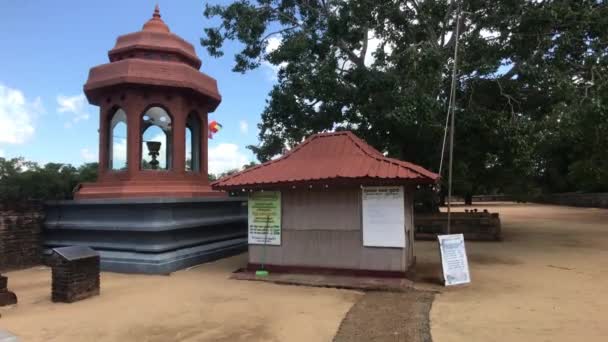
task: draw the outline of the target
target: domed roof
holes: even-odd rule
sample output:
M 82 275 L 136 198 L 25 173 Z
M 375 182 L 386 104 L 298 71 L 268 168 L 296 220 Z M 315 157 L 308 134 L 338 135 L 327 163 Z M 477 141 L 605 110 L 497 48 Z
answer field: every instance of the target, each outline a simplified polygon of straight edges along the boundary
M 143 26 L 141 31 L 119 36 L 114 47 L 108 53 L 111 62 L 133 57 L 139 56 L 143 53 L 150 55 L 156 54 L 160 58 L 176 57 L 171 59 L 188 64 L 197 69 L 201 67 L 201 61 L 196 55 L 194 47 L 189 43 L 180 37 L 170 32 L 169 28 L 161 18 L 159 7 L 156 5 L 152 18 L 147 21 Z
M 145 23 L 141 31 L 119 36 L 113 49 L 108 52 L 110 62 L 90 68 L 88 80 L 84 86 L 84 91 L 90 103 L 99 105 L 101 93 L 110 88 L 127 84 L 155 87 L 168 87 L 184 89 L 188 93 L 192 93 L 202 98 L 206 98 L 210 111 L 214 111 L 221 101 L 216 80 L 200 71 L 201 61 L 196 55 L 194 48 L 191 44 L 171 32 L 162 19 L 157 4 L 152 18 Z
M 170 31 L 168 27 L 161 18 L 160 12 L 158 4 L 157 4 L 154 11 L 153 16 L 148 22 L 144 24 L 142 30 L 147 31 L 152 31 L 169 33 Z

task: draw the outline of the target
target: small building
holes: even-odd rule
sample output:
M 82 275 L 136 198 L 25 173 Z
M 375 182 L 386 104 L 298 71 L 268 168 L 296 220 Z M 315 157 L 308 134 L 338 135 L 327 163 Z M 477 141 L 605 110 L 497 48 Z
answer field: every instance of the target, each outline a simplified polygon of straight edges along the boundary
M 413 194 L 418 184 L 433 184 L 439 179 L 438 175 L 414 164 L 386 157 L 349 131 L 315 134 L 281 157 L 218 180 L 211 185 L 215 189 L 249 194 L 249 269 L 263 267 L 271 271 L 317 272 L 402 276 L 414 262 Z

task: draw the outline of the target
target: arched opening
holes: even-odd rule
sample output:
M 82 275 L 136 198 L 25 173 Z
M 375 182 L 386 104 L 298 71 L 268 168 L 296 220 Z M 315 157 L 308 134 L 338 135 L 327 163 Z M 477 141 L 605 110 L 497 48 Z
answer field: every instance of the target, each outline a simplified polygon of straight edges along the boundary
M 186 161 L 185 166 L 186 171 L 195 172 L 200 172 L 200 162 L 201 158 L 200 154 L 201 148 L 200 149 L 201 135 L 201 125 L 199 117 L 197 113 L 191 112 L 188 116 L 186 123 L 185 144 Z
M 171 168 L 172 162 L 172 121 L 169 113 L 160 107 L 151 107 L 142 115 L 141 128 L 141 139 L 142 143 L 141 148 L 142 153 L 141 170 L 167 170 Z
M 108 168 L 111 170 L 125 170 L 127 167 L 127 120 L 126 113 L 120 108 L 115 111 L 110 120 L 108 136 Z

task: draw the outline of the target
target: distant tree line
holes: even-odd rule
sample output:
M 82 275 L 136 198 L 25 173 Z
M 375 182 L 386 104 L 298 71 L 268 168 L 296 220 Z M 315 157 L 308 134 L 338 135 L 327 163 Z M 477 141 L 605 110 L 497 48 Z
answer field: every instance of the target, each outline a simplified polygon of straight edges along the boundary
M 98 163 L 86 163 L 77 167 L 70 164 L 54 163 L 48 163 L 41 165 L 35 162 L 27 161 L 22 157 L 9 159 L 0 157 L 0 202 L 16 202 L 30 200 L 53 200 L 72 199 L 74 190 L 78 184 L 86 182 L 94 182 L 97 178 Z M 209 174 L 210 182 L 239 171 L 239 169 L 233 169 L 217 174 Z M 255 161 L 243 166 L 245 168 L 255 165 Z
M 27 161 L 22 158 L 16 158 L 8 159 L 0 157 L 0 201 L 47 200 L 71 199 L 73 196 L 73 191 L 77 184 L 84 182 L 91 182 L 96 180 L 97 174 L 98 163 L 87 163 L 77 167 L 68 164 L 56 163 L 49 163 L 42 165 L 35 162 Z

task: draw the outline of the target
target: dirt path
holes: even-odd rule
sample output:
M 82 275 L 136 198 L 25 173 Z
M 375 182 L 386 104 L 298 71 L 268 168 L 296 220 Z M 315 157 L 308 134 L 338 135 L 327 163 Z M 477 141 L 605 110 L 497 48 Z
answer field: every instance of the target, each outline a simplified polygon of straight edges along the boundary
M 50 271 L 45 268 L 36 268 L 8 273 L 10 288 L 17 293 L 20 303 L 13 308 L 0 308 L 0 330 L 7 330 L 19 336 L 22 341 L 79 341 L 288 341 L 331 341 L 343 317 L 362 294 L 356 291 L 276 285 L 267 283 L 232 280 L 228 279 L 231 272 L 246 264 L 246 254 L 174 273 L 170 276 L 152 276 L 103 273 L 101 296 L 71 304 L 53 304 L 50 300 Z
M 397 341 L 410 342 L 431 342 L 431 337 L 429 327 L 429 313 L 434 294 L 426 291 L 410 290 L 412 291 L 395 293 L 389 292 L 369 292 L 356 303 L 347 314 L 334 340 L 336 342 L 366 342 L 370 341 L 379 342 L 393 342 Z
M 431 313 L 431 331 L 434 342 L 467 341 L 604 341 L 608 340 L 608 265 L 608 210 L 537 205 L 518 205 L 513 204 L 494 207 L 481 205 L 476 207 L 500 211 L 503 224 L 504 241 L 499 243 L 466 243 L 471 268 L 472 284 L 463 288 L 451 288 L 436 297 Z M 432 242 L 418 242 L 416 251 L 420 266 L 425 265 L 427 279 L 432 279 L 439 271 L 436 245 Z

